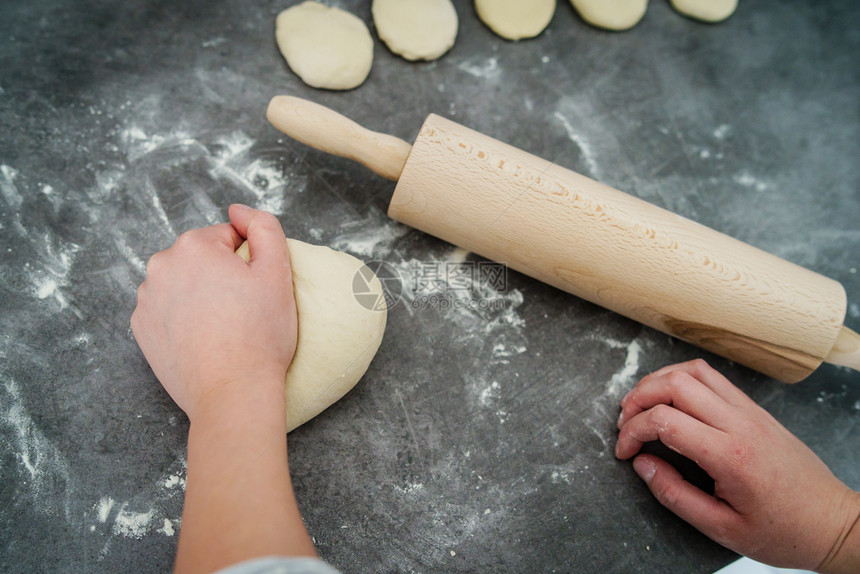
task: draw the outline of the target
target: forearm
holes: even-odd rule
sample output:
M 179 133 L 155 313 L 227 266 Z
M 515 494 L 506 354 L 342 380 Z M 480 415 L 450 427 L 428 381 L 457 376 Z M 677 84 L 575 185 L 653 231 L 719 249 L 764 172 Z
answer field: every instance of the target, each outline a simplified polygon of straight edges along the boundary
M 844 574 L 860 572 L 860 492 L 850 491 L 846 496 L 844 526 L 839 537 L 828 555 L 817 570 L 827 574 Z
M 208 572 L 249 558 L 276 555 L 286 556 L 297 555 L 314 556 L 315 552 L 300 516 L 292 489 L 287 462 L 283 383 L 264 386 L 267 390 L 251 396 L 240 389 L 223 388 L 196 411 L 189 430 L 187 486 L 176 566 L 177 572 Z

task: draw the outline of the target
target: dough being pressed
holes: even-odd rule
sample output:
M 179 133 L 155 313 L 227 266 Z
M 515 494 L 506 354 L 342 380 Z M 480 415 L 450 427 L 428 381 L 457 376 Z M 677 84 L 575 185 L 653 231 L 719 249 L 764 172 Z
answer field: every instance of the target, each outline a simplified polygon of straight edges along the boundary
M 458 24 L 457 12 L 450 0 L 373 0 L 371 11 L 379 37 L 388 46 L 391 51 L 410 61 L 421 60 L 434 60 L 440 57 L 452 47 L 457 36 Z
M 371 310 L 359 303 L 354 294 L 353 285 L 357 272 L 364 267 L 364 263 L 351 255 L 322 246 L 316 246 L 287 238 L 292 270 L 293 284 L 298 316 L 298 334 L 296 351 L 285 378 L 287 428 L 289 432 L 317 415 L 341 398 L 360 380 L 380 346 L 386 324 L 387 312 L 383 304 L 381 310 Z M 383 296 L 382 284 L 373 273 L 363 273 L 362 277 L 373 277 L 367 285 L 372 293 Z M 246 241 L 235 253 L 249 262 L 249 249 Z
M 728 18 L 735 10 L 737 6 L 737 0 L 671 0 L 671 4 L 677 11 L 686 16 L 696 19 L 708 22 L 719 22 Z
M 516 40 L 530 38 L 537 36 L 548 26 L 554 14 L 556 6 L 556 0 L 475 0 L 475 9 L 480 19 L 494 32 L 501 37 L 511 40 Z
M 621 31 L 629 29 L 636 25 L 645 15 L 649 0 L 570 0 L 572 4 L 582 19 L 593 26 L 615 31 Z M 705 3 L 710 0 L 701 0 Z
M 349 90 L 361 85 L 369 75 L 373 58 L 373 41 L 367 27 L 361 19 L 341 9 L 328 7 L 313 1 L 307 1 L 282 11 L 276 19 L 276 41 L 281 52 L 290 67 L 304 82 L 313 87 L 337 90 Z

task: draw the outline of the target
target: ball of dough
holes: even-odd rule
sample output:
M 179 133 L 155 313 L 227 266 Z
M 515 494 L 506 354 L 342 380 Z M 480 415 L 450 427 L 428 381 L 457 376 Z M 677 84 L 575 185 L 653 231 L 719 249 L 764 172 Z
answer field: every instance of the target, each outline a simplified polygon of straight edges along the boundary
M 450 0 L 373 0 L 371 11 L 379 37 L 388 46 L 391 51 L 410 61 L 421 60 L 434 60 L 440 57 L 453 46 L 458 31 L 458 20 L 456 11 Z
M 501 37 L 511 40 L 516 40 L 535 37 L 543 31 L 549 24 L 554 14 L 556 6 L 556 0 L 475 0 L 475 9 L 480 19 L 494 32 Z
M 367 27 L 361 19 L 341 9 L 328 7 L 313 1 L 306 1 L 281 12 L 276 19 L 276 41 L 281 52 L 290 67 L 304 82 L 313 87 L 337 90 L 352 89 L 362 84 L 369 74 L 373 57 L 373 41 Z
M 570 0 L 582 19 L 593 26 L 615 31 L 621 31 L 629 29 L 636 25 L 645 15 L 649 0 Z
M 298 334 L 296 351 L 285 378 L 287 430 L 289 432 L 317 415 L 341 398 L 360 380 L 377 352 L 383 337 L 387 316 L 384 304 L 380 310 L 372 310 L 359 303 L 353 291 L 353 282 L 358 271 L 363 269 L 362 278 L 372 277 L 367 283 L 371 293 L 383 296 L 382 284 L 360 260 L 348 254 L 322 246 L 315 246 L 287 238 L 298 318 Z M 247 241 L 236 251 L 246 262 L 250 259 Z
M 708 22 L 719 22 L 728 18 L 735 10 L 737 6 L 737 0 L 671 0 L 671 4 L 677 11 L 686 16 L 696 19 Z

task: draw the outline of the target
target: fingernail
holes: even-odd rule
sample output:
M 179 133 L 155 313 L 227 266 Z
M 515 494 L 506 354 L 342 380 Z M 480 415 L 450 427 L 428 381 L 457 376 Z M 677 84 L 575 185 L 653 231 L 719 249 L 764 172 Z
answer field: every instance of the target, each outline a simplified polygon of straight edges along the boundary
M 239 210 L 244 212 L 253 209 L 248 206 L 243 204 L 234 204 L 234 207 Z
M 652 479 L 656 472 L 656 467 L 652 462 L 642 457 L 634 459 L 633 466 L 635 471 L 645 483 L 650 485 Z
M 625 419 L 625 413 L 623 409 L 622 410 L 619 415 L 617 421 L 617 428 L 620 428 L 619 429 L 623 426 Z

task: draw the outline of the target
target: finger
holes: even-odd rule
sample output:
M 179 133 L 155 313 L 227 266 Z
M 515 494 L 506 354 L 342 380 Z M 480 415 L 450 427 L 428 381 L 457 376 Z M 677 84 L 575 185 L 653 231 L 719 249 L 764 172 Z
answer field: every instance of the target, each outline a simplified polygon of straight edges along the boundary
M 221 223 L 199 229 L 193 230 L 184 234 L 177 240 L 177 244 L 187 236 L 191 241 L 198 241 L 202 244 L 206 244 L 210 242 L 215 242 L 223 245 L 234 252 L 244 240 L 234 226 L 228 223 Z
M 636 457 L 633 462 L 634 469 L 647 485 L 657 500 L 664 506 L 716 542 L 725 545 L 730 543 L 730 534 L 742 518 L 734 509 L 725 502 L 709 495 L 684 479 L 676 469 L 659 457 L 644 454 Z
M 643 380 L 653 377 L 659 377 L 674 372 L 684 372 L 697 379 L 728 403 L 739 406 L 749 403 L 751 399 L 725 377 L 701 358 L 686 362 L 667 366 L 647 376 Z
M 268 263 L 288 261 L 288 254 L 285 236 L 279 221 L 271 214 L 242 205 L 236 204 L 230 206 L 229 213 L 232 225 L 239 234 L 247 238 L 251 265 L 256 261 Z M 234 249 L 241 245 L 240 241 Z
M 730 405 L 710 388 L 684 370 L 675 370 L 647 376 L 633 389 L 626 395 L 617 425 L 620 430 L 624 422 L 644 411 L 660 404 L 672 406 L 711 426 L 725 430 L 722 423 L 731 417 L 732 411 Z
M 674 408 L 664 404 L 659 404 L 627 421 L 620 431 L 615 451 L 617 458 L 627 459 L 638 453 L 645 442 L 658 440 L 669 448 L 694 461 L 707 472 L 720 462 L 719 452 L 723 452 L 727 437 L 726 433 L 710 426 Z

